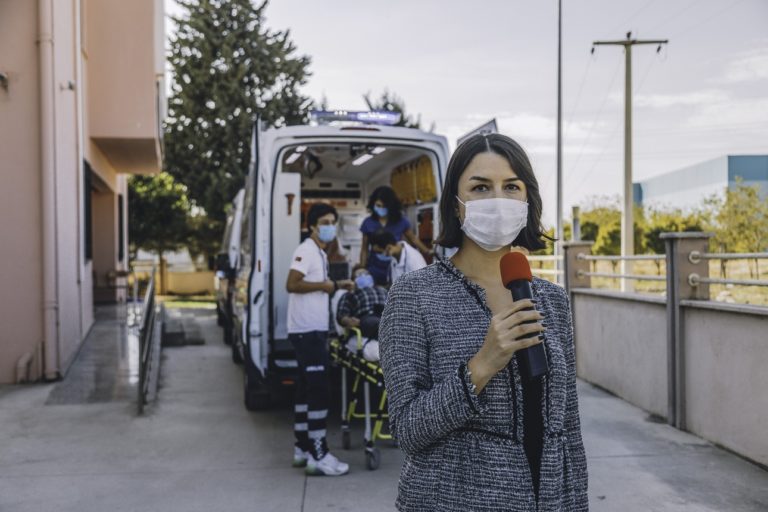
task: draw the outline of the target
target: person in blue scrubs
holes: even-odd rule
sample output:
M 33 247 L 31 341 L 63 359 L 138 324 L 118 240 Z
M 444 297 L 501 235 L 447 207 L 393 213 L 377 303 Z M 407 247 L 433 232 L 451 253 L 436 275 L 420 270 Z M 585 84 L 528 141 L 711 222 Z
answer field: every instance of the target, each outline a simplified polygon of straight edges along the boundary
M 382 228 L 392 233 L 397 241 L 406 240 L 411 246 L 415 247 L 424 255 L 431 255 L 431 249 L 425 246 L 415 235 L 408 220 L 403 214 L 403 208 L 401 202 L 392 188 L 387 186 L 382 186 L 375 189 L 369 199 L 367 207 L 371 213 L 363 222 L 360 229 L 363 235 L 360 257 L 360 264 L 367 269 L 373 277 L 376 284 L 382 286 L 387 285 L 390 263 L 390 257 L 379 253 L 372 253 L 370 245 L 370 235 Z

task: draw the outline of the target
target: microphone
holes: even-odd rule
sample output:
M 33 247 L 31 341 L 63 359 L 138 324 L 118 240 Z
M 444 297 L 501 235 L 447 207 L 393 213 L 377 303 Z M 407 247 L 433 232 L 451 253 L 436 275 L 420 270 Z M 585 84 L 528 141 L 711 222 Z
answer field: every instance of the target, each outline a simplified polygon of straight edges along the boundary
M 505 287 L 510 290 L 514 301 L 533 298 L 530 284 L 532 277 L 530 266 L 525 255 L 519 252 L 510 252 L 501 257 L 500 266 L 502 281 Z M 548 373 L 548 367 L 547 358 L 543 342 L 515 352 L 522 377 L 528 380 L 540 377 Z M 522 336 L 519 340 L 539 336 L 538 332 Z M 533 323 L 536 321 L 528 321 L 524 323 Z

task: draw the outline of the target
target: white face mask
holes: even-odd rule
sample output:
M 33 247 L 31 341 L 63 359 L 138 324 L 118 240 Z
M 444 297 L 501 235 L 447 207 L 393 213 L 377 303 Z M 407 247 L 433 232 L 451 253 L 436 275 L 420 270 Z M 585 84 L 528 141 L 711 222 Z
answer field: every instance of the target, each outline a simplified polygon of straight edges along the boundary
M 510 246 L 527 224 L 528 210 L 528 202 L 507 198 L 497 198 L 473 200 L 465 203 L 456 197 L 465 207 L 465 218 L 461 227 L 465 234 L 482 248 L 488 251 L 496 251 L 506 246 Z

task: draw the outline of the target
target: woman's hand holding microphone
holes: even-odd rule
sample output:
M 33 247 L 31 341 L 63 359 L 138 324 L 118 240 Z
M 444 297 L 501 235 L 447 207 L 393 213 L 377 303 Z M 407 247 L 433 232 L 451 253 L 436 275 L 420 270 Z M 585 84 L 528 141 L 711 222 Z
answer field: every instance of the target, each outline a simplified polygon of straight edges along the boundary
M 533 301 L 526 299 L 515 302 L 511 308 L 492 317 L 490 325 L 482 347 L 468 364 L 472 382 L 476 387 L 476 393 L 479 394 L 486 385 L 496 374 L 507 366 L 511 359 L 517 351 L 541 343 L 541 336 L 519 339 L 526 335 L 542 333 L 547 329 L 540 323 L 544 316 L 535 310 Z

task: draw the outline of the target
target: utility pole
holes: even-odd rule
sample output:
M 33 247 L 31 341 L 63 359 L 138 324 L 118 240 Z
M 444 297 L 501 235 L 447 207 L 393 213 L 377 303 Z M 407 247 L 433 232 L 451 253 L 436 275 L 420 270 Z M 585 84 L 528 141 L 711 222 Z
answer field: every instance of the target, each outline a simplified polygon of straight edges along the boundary
M 625 55 L 625 101 L 624 176 L 622 222 L 621 256 L 625 257 L 634 255 L 633 183 L 632 178 L 632 69 L 631 50 L 634 45 L 658 45 L 657 53 L 661 50 L 662 44 L 667 44 L 669 40 L 642 40 L 632 39 L 631 32 L 627 32 L 626 40 L 608 41 L 594 41 L 592 51 L 594 53 L 594 46 L 603 45 L 615 45 L 624 47 Z M 627 279 L 621 279 L 621 291 L 634 291 L 634 282 Z M 621 260 L 621 274 L 630 274 L 632 268 L 631 261 Z
M 556 156 L 557 160 L 556 165 L 556 228 L 555 237 L 557 240 L 554 245 L 554 256 L 560 256 L 563 239 L 563 227 L 562 223 L 563 219 L 562 176 L 562 0 L 558 0 L 558 61 L 557 84 L 557 143 Z M 565 267 L 558 258 L 555 265 L 555 270 L 561 270 Z M 556 276 L 556 282 L 560 283 L 564 283 L 563 274 L 559 273 Z

